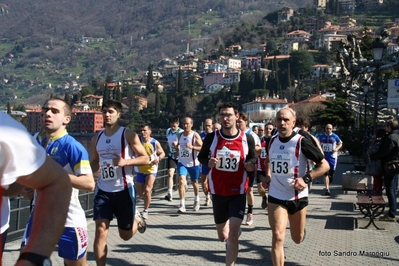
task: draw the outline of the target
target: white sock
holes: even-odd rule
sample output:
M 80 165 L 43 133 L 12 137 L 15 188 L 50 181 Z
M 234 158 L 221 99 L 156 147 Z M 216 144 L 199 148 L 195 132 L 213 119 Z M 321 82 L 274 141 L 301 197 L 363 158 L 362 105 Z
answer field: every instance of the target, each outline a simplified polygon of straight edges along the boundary
M 184 199 L 180 199 L 180 204 L 181 206 L 185 206 L 185 200 Z
M 195 201 L 199 202 L 200 201 L 200 197 L 199 196 L 195 196 L 194 198 L 194 202 Z
M 168 193 L 171 197 L 172 195 L 173 189 L 168 189 Z

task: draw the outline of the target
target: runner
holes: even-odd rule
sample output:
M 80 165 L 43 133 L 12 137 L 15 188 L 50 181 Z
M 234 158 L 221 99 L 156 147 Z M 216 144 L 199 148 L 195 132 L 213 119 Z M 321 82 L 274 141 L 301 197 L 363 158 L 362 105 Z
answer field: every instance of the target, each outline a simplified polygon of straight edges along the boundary
M 173 201 L 173 188 L 174 184 L 173 180 L 174 176 L 178 163 L 177 156 L 178 158 L 177 147 L 178 144 L 177 137 L 183 130 L 179 126 L 179 119 L 176 115 L 169 120 L 170 124 L 170 128 L 166 130 L 166 134 L 167 142 L 165 145 L 165 150 L 167 150 L 167 154 L 168 158 L 167 157 L 168 177 L 168 192 L 166 196 L 165 195 L 165 200 L 169 201 Z
M 183 121 L 183 125 L 184 131 L 178 135 L 178 149 L 179 153 L 178 162 L 179 188 L 180 204 L 178 210 L 179 213 L 183 213 L 186 212 L 185 201 L 186 183 L 187 185 L 186 179 L 188 174 L 190 175 L 190 179 L 194 190 L 194 196 L 195 194 L 193 209 L 194 211 L 198 211 L 200 209 L 199 188 L 198 182 L 200 169 L 199 164 L 197 157 L 198 152 L 200 151 L 202 146 L 202 142 L 201 138 L 198 133 L 192 130 L 193 125 L 193 121 L 190 117 L 186 117 Z
M 158 167 L 159 162 L 166 156 L 161 145 L 157 140 L 151 137 L 151 127 L 148 123 L 141 126 L 141 133 L 140 140 L 146 151 L 150 159 L 149 164 L 141 166 L 136 166 L 136 185 L 139 197 L 142 196 L 144 197 L 144 209 L 141 214 L 144 219 L 148 219 L 148 210 L 150 205 L 151 199 L 151 195 L 154 183 L 157 175 Z
M 135 166 L 148 164 L 149 158 L 136 133 L 126 128 L 119 125 L 118 122 L 122 114 L 122 104 L 114 100 L 108 100 L 102 104 L 102 112 L 104 119 L 105 129 L 93 137 L 92 143 L 93 151 L 93 157 L 91 161 L 91 166 L 94 172 L 100 171 L 100 175 L 97 182 L 97 188 L 94 197 L 93 219 L 95 220 L 96 230 L 94 244 L 94 253 L 97 265 L 106 265 L 107 251 L 107 239 L 110 223 L 115 215 L 117 221 L 120 238 L 126 241 L 130 239 L 138 231 L 143 234 L 146 229 L 146 224 L 140 214 L 136 209 L 136 192 L 133 181 L 133 167 Z
M 207 165 L 205 165 L 201 164 L 201 176 L 202 188 L 206 198 L 204 206 L 209 206 L 211 203 L 211 199 L 208 187 L 208 183 L 207 176 L 209 172 L 209 169 Z M 205 120 L 204 125 L 204 131 L 200 133 L 200 136 L 203 141 L 206 136 L 206 135 L 213 132 L 213 130 L 212 119 L 209 118 Z
M 254 171 L 256 161 L 254 140 L 252 136 L 244 133 L 237 128 L 237 121 L 239 117 L 236 104 L 230 103 L 225 103 L 219 107 L 219 118 L 222 125 L 222 129 L 206 136 L 203 146 L 198 156 L 199 160 L 202 164 L 207 164 L 211 169 L 208 176 L 209 180 L 209 188 L 212 195 L 213 207 L 213 213 L 219 240 L 226 243 L 226 265 L 234 265 L 238 255 L 238 239 L 241 231 L 240 227 L 244 217 L 246 201 L 246 193 L 248 186 L 248 176 L 247 171 Z

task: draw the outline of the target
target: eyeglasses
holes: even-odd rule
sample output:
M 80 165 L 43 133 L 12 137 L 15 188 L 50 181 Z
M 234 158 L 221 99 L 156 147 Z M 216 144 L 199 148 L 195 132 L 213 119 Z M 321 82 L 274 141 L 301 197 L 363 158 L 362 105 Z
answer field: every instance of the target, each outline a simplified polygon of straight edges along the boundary
M 219 117 L 222 118 L 230 118 L 234 116 L 234 114 L 229 113 L 225 113 L 223 114 L 219 114 Z

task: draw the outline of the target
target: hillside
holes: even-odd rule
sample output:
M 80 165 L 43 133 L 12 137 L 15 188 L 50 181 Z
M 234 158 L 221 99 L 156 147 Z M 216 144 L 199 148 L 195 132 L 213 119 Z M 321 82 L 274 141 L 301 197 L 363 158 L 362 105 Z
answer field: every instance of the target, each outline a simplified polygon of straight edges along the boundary
M 225 41 L 220 36 L 243 22 L 256 23 L 268 13 L 284 6 L 301 7 L 310 4 L 313 0 L 288 0 L 284 1 L 266 0 L 221 0 L 217 1 L 203 0 L 136 0 L 132 1 L 122 0 L 71 0 L 67 1 L 49 0 L 26 1 L 22 0 L 0 0 L 0 59 L 12 52 L 15 57 L 9 66 L 5 62 L 2 67 L 2 78 L 14 75 L 15 81 L 22 75 L 33 80 L 42 80 L 45 75 L 45 82 L 55 82 L 63 79 L 65 75 L 77 76 L 90 82 L 92 77 L 107 76 L 119 77 L 122 69 L 128 74 L 145 70 L 150 62 L 155 62 L 164 57 L 172 57 L 185 52 L 187 39 L 192 47 L 216 48 Z

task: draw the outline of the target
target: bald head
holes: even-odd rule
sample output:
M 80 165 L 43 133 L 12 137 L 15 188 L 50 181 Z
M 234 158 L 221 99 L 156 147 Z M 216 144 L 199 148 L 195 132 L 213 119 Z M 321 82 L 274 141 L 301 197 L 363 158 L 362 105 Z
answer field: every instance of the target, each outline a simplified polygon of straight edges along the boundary
M 204 131 L 207 133 L 211 133 L 212 131 L 212 127 L 213 123 L 212 119 L 208 119 L 210 118 L 206 119 L 203 126 L 204 126 Z

